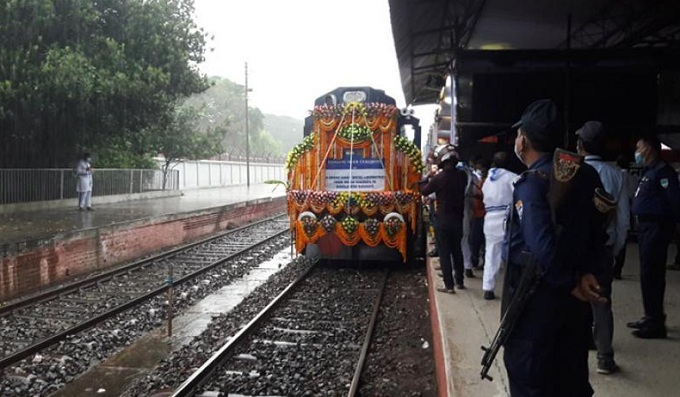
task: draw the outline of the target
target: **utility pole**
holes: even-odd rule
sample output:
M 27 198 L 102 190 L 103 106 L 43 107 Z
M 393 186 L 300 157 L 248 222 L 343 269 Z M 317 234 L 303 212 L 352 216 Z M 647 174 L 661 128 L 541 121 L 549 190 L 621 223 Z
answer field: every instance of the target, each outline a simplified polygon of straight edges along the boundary
M 250 169 L 249 162 L 250 164 L 249 141 L 249 118 L 248 97 L 248 93 L 253 90 L 248 88 L 248 65 L 245 61 L 245 125 L 246 147 L 246 171 L 247 187 L 250 188 Z

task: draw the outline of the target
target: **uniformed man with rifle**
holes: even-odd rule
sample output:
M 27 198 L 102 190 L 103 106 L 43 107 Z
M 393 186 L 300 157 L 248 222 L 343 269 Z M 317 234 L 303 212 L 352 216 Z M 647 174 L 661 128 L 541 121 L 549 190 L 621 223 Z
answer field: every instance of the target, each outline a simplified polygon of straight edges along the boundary
M 555 149 L 561 136 L 557 108 L 551 100 L 540 100 L 530 104 L 514 128 L 519 127 L 514 149 L 516 156 L 529 168 L 514 183 L 513 204 L 507 221 L 504 259 L 507 264 L 503 295 L 501 326 L 491 346 L 486 349 L 482 363 L 482 377 L 489 378 L 487 373 L 500 346 L 504 347 L 504 360 L 510 384 L 511 397 L 590 397 L 593 393 L 588 377 L 588 345 L 591 329 L 588 301 L 602 300 L 596 278 L 601 263 L 598 258 L 607 239 L 603 223 L 614 203 L 603 189 L 597 171 L 583 162 L 582 156 Z

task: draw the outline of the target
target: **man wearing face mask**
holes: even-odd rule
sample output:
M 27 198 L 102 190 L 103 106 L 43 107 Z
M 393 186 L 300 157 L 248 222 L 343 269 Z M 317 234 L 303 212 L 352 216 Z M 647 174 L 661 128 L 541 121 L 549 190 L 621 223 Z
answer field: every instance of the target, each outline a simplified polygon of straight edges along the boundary
M 553 153 L 561 136 L 559 118 L 555 104 L 549 100 L 540 100 L 530 104 L 515 127 L 519 127 L 514 149 L 516 155 L 528 168 L 514 183 L 513 200 L 504 242 L 507 268 L 504 284 L 504 304 L 508 298 L 512 299 L 526 266 L 531 262 L 537 265 L 540 277 L 532 295 L 528 299 L 504 346 L 504 360 L 510 384 L 510 394 L 514 397 L 562 396 L 589 397 L 593 394 L 588 377 L 588 344 L 590 336 L 589 301 L 601 301 L 595 276 L 601 265 L 596 258 L 604 245 L 606 234 L 593 199 L 597 188 L 603 187 L 596 171 L 586 163 L 572 169 L 568 174 L 568 189 L 562 191 L 558 201 L 550 199 L 553 172 L 564 175 L 562 167 L 564 158 L 558 153 L 557 170 L 553 170 Z M 570 166 L 580 163 L 566 161 Z
M 630 221 L 630 210 L 627 187 L 624 183 L 623 174 L 615 167 L 605 162 L 601 156 L 603 154 L 606 137 L 606 132 L 601 122 L 595 121 L 588 121 L 576 132 L 578 153 L 585 156 L 585 162 L 595 168 L 598 173 L 606 191 L 616 199 L 617 205 L 615 218 L 607 226 L 608 239 L 602 257 L 603 264 L 602 268 L 604 272 L 598 275 L 598 281 L 601 287 L 601 295 L 607 298 L 607 303 L 592 303 L 592 309 L 594 321 L 593 334 L 595 344 L 597 348 L 597 372 L 601 374 L 610 374 L 618 370 L 618 366 L 615 362 L 612 344 L 614 325 L 611 298 L 614 267 L 614 257 L 625 247 Z
M 669 165 L 660 159 L 661 144 L 656 137 L 643 137 L 637 141 L 635 156 L 636 163 L 643 166 L 642 177 L 633 198 L 631 210 L 635 218 L 639 246 L 640 266 L 640 281 L 644 311 L 644 316 L 639 320 L 626 324 L 630 328 L 634 328 L 633 335 L 640 338 L 666 338 L 664 304 L 666 263 L 668 246 L 671 240 L 676 222 L 680 219 L 680 191 L 677 174 Z
M 86 209 L 89 211 L 94 211 L 91 205 L 92 183 L 92 174 L 91 157 L 89 153 L 84 153 L 77 166 L 77 172 L 78 180 L 77 184 L 78 200 L 78 207 L 80 211 L 84 211 Z

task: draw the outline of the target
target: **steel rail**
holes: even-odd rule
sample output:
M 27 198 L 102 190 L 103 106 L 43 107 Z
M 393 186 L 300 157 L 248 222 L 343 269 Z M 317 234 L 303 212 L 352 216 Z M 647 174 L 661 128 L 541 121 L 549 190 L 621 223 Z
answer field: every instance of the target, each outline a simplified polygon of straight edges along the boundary
M 282 291 L 264 308 L 240 330 L 224 345 L 215 353 L 198 369 L 173 392 L 172 397 L 182 397 L 193 396 L 197 388 L 201 387 L 213 374 L 225 360 L 230 352 L 234 349 L 237 343 L 241 341 L 260 324 L 281 301 L 301 282 L 306 279 L 319 262 L 317 261 Z
M 355 397 L 357 394 L 361 377 L 370 346 L 378 315 L 388 278 L 389 272 L 385 271 L 383 279 L 381 284 L 379 293 L 374 304 L 372 313 L 368 328 L 357 365 L 348 393 L 348 397 Z
M 257 225 L 285 217 L 285 214 L 280 214 L 268 218 L 233 229 L 227 231 L 218 235 L 205 238 L 188 244 L 182 245 L 171 250 L 118 267 L 81 280 L 70 283 L 64 286 L 53 289 L 22 299 L 9 303 L 4 303 L 0 308 L 0 317 L 4 316 L 13 311 L 24 308 L 33 304 L 46 301 L 56 296 L 74 291 L 80 288 L 92 285 L 98 282 L 107 280 L 119 275 L 144 266 L 158 260 L 167 259 L 181 252 L 194 247 L 244 230 Z
M 166 284 L 154 290 L 100 314 L 72 327 L 40 341 L 10 355 L 0 358 L 0 369 L 17 362 L 65 339 L 70 335 L 80 332 L 124 311 L 165 292 L 170 288 L 180 285 L 213 268 L 220 265 L 225 262 L 245 253 L 252 249 L 257 247 L 283 235 L 290 231 L 286 229 L 278 233 L 230 255 L 208 265 L 169 284 Z

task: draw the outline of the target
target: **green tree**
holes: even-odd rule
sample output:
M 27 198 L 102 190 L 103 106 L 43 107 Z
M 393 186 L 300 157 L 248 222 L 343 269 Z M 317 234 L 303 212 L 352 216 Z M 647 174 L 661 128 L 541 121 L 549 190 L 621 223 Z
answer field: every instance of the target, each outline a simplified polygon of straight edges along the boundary
M 221 142 L 226 132 L 225 124 L 208 128 L 204 133 L 198 130 L 197 123 L 199 116 L 195 109 L 188 107 L 178 107 L 176 111 L 163 122 L 153 127 L 145 136 L 149 137 L 149 146 L 164 156 L 164 163 L 162 167 L 164 176 L 163 183 L 163 190 L 166 184 L 168 171 L 178 164 L 185 160 L 193 160 L 209 158 L 222 152 Z
M 197 66 L 203 59 L 207 36 L 193 21 L 193 0 L 13 0 L 0 3 L 0 138 L 0 167 L 49 167 L 66 165 L 82 151 L 111 152 L 110 144 L 123 150 L 130 144 L 136 152 L 142 151 L 136 144 L 139 135 L 151 130 L 173 114 L 177 100 L 205 90 L 208 86 L 207 79 L 198 72 Z M 134 152 L 129 156 L 140 156 Z

